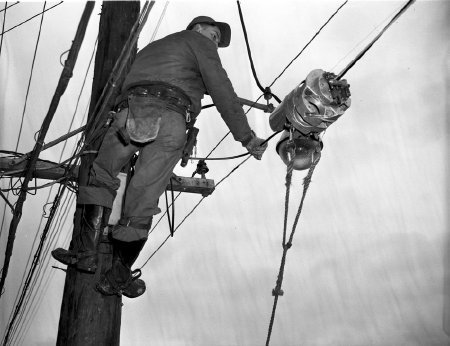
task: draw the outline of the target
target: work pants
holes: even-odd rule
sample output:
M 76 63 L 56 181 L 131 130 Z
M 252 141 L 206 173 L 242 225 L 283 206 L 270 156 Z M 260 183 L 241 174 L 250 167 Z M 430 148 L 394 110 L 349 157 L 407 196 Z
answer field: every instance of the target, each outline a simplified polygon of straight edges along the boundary
M 79 186 L 78 204 L 94 204 L 112 208 L 116 192 L 120 185 L 120 181 L 117 177 L 122 168 L 128 163 L 135 153 L 139 152 L 134 174 L 125 192 L 125 199 L 119 224 L 115 226 L 112 232 L 112 237 L 118 240 L 129 242 L 147 238 L 152 216 L 159 213 L 158 202 L 159 198 L 164 192 L 172 174 L 175 166 L 181 157 L 186 139 L 186 127 L 185 118 L 182 114 L 166 108 L 163 100 L 155 99 L 155 107 L 151 110 L 162 114 L 160 128 L 157 137 L 149 143 L 142 144 L 132 142 L 126 146 L 118 132 L 126 123 L 128 107 L 115 114 L 115 118 L 104 139 L 90 172 L 88 186 Z

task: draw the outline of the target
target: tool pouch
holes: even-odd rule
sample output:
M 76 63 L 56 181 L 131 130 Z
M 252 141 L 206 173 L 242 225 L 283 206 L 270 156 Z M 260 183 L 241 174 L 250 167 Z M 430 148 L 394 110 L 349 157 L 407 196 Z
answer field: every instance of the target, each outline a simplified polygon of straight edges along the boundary
M 157 137 L 160 127 L 162 113 L 164 109 L 160 102 L 151 97 L 130 94 L 128 97 L 128 114 L 126 122 L 126 133 L 120 134 L 126 139 L 128 134 L 129 140 L 140 143 L 146 143 L 152 141 Z

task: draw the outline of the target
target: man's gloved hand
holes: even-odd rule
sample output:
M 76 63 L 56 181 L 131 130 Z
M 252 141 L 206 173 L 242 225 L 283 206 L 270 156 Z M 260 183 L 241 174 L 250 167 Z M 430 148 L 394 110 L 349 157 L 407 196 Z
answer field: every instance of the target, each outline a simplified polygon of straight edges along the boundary
M 250 141 L 245 146 L 249 153 L 258 160 L 261 160 L 263 154 L 267 148 L 268 145 L 267 142 L 263 144 L 265 140 L 258 137 L 254 134 Z

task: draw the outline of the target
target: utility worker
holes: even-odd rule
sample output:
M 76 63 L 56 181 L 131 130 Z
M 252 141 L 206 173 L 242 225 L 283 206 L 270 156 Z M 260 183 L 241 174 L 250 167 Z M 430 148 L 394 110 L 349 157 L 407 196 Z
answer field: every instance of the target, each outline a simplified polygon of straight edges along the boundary
M 126 190 L 121 220 L 111 231 L 113 246 L 113 264 L 111 269 L 101 277 L 96 289 L 106 295 L 121 294 L 133 298 L 145 292 L 144 280 L 133 278 L 131 267 L 137 258 L 147 239 L 153 216 L 161 211 L 158 207 L 158 200 L 165 190 L 176 164 L 180 160 L 186 140 L 186 128 L 201 111 L 201 100 L 205 94 L 209 94 L 235 140 L 241 142 L 251 155 L 260 160 L 267 146 L 251 129 L 231 83 L 221 63 L 217 48 L 229 46 L 231 35 L 230 27 L 227 23 L 217 22 L 208 16 L 200 16 L 193 19 L 185 30 L 167 36 L 148 45 L 139 52 L 124 81 L 114 120 L 104 139 L 91 169 L 88 186 L 80 186 L 77 204 L 84 205 L 83 224 L 77 251 L 57 249 L 52 252 L 53 257 L 66 264 L 73 265 L 80 270 L 92 273 L 97 269 L 97 249 L 102 229 L 107 226 L 108 218 L 120 181 L 117 177 L 120 171 L 130 160 L 135 153 L 139 152 L 134 174 Z

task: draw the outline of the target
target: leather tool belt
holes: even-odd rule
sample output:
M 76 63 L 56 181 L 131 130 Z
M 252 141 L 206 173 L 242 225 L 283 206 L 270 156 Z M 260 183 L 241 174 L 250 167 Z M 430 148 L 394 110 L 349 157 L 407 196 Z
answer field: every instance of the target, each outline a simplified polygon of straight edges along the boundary
M 144 97 L 151 96 L 156 97 L 166 102 L 166 107 L 179 113 L 186 117 L 186 122 L 190 123 L 191 102 L 188 96 L 179 88 L 165 83 L 160 82 L 153 84 L 149 84 L 132 87 L 127 90 L 126 94 Z M 124 108 L 128 108 L 128 99 L 126 98 L 117 104 L 116 108 L 117 112 Z
M 127 98 L 122 100 L 116 107 L 117 112 L 128 107 L 128 113 L 125 127 L 120 130 L 121 137 L 127 145 L 131 140 L 141 143 L 146 143 L 156 138 L 158 133 L 161 119 L 161 106 L 152 101 L 152 98 L 160 99 L 163 103 L 163 107 L 177 112 L 184 116 L 187 124 L 191 123 L 191 104 L 190 100 L 180 88 L 163 83 L 157 83 L 132 87 L 127 90 Z

